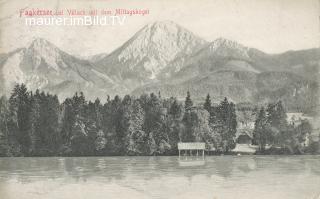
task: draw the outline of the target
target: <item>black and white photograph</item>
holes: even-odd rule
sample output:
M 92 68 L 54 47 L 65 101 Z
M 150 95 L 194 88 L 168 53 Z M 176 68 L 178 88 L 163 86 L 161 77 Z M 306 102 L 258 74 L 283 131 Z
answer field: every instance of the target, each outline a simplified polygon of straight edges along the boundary
M 0 199 L 272 199 L 320 199 L 320 96 L 319 92 L 320 68 L 320 0 L 0 0 Z

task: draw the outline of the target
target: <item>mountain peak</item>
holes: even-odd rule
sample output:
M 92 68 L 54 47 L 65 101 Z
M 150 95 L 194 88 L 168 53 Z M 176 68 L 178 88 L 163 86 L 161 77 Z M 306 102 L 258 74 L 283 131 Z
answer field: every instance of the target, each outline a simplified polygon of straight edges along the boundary
M 177 25 L 178 27 L 178 24 L 173 21 L 169 20 L 165 20 L 161 21 L 156 21 L 153 23 L 150 24 L 152 25 Z
M 144 36 L 144 34 L 148 34 L 145 36 L 148 36 L 157 37 L 161 35 L 165 35 L 169 34 L 177 36 L 179 33 L 180 32 L 187 33 L 187 35 L 193 35 L 193 33 L 192 33 L 181 26 L 172 21 L 166 20 L 164 21 L 157 21 L 153 23 L 151 23 L 143 27 L 135 36 Z
M 147 27 L 160 28 L 176 27 L 180 27 L 179 25 L 174 22 L 169 20 L 164 20 L 166 21 L 157 21 L 153 23 L 147 25 Z
M 62 51 L 57 47 L 56 46 L 45 39 L 41 38 L 37 38 L 33 40 L 28 49 L 28 54 L 29 54 L 33 64 L 33 69 L 37 69 L 44 60 L 48 65 L 54 69 L 54 70 L 59 71 L 59 67 L 57 63 L 62 59 L 61 57 L 61 53 Z
M 35 38 L 31 43 L 29 47 L 30 48 L 36 48 L 42 46 L 50 46 L 56 48 L 56 46 L 51 43 L 47 40 L 43 38 Z
M 210 53 L 210 54 L 213 53 L 220 56 L 231 56 L 241 58 L 249 59 L 249 57 L 248 52 L 249 48 L 244 46 L 243 45 L 231 40 L 224 38 L 221 37 L 211 42 L 207 49 Z
M 160 71 L 164 68 L 173 60 L 179 56 L 189 55 L 198 50 L 206 43 L 206 41 L 198 37 L 191 32 L 171 21 L 156 21 L 156 22 L 146 25 L 139 31 L 128 41 L 114 52 L 109 55 L 108 58 L 112 57 L 113 61 L 109 63 L 104 64 L 104 66 L 108 65 L 109 70 L 116 71 L 120 69 L 113 69 L 113 67 L 120 68 L 113 63 L 117 63 L 121 64 L 122 71 L 127 71 L 126 74 L 131 73 L 137 69 L 141 70 L 144 78 L 152 79 L 156 78 Z M 120 76 L 125 76 L 124 72 L 121 72 Z M 111 68 L 110 65 L 114 65 Z

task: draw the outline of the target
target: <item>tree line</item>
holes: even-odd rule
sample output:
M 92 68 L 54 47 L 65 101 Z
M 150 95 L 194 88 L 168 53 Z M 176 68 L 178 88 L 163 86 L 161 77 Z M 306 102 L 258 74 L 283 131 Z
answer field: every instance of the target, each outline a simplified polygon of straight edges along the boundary
M 14 86 L 10 99 L 0 97 L 0 156 L 94 156 L 129 155 L 177 155 L 177 142 L 205 142 L 208 149 L 214 148 L 217 153 L 229 153 L 236 145 L 237 121 L 236 106 L 226 98 L 217 105 L 212 105 L 209 94 L 203 105 L 194 105 L 189 91 L 183 104 L 175 98 L 162 98 L 160 93 L 156 94 L 152 93 L 150 95 L 144 94 L 138 97 L 127 95 L 123 97 L 115 96 L 112 100 L 108 95 L 105 104 L 98 99 L 88 102 L 82 92 L 78 93 L 60 103 L 57 96 L 37 90 L 33 92 L 29 91 L 24 84 Z M 281 136 L 288 126 L 283 119 L 283 111 L 274 112 L 266 111 L 261 109 L 258 115 L 254 131 L 254 141 L 262 151 L 270 144 L 279 144 Z M 278 131 L 273 129 L 279 127 Z
M 258 153 L 265 154 L 303 154 L 307 152 L 310 153 L 320 153 L 320 148 L 319 141 L 314 141 L 311 136 L 312 131 L 312 127 L 310 123 L 306 120 L 301 120 L 293 121 L 290 123 L 288 122 L 286 112 L 281 102 L 281 101 L 273 104 L 269 104 L 265 107 L 263 107 L 258 111 L 254 126 L 255 126 L 253 133 L 253 143 L 259 146 Z

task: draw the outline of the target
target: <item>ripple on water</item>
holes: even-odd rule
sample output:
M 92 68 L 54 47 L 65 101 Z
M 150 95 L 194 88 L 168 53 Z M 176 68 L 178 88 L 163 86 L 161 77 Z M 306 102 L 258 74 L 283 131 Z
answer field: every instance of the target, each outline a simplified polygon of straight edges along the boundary
M 79 199 L 84 198 L 115 198 L 119 199 L 136 198 L 182 199 L 189 198 L 232 199 L 236 198 L 243 199 L 257 198 L 266 199 L 274 198 L 289 199 L 313 198 L 319 192 L 320 182 L 320 156 L 243 156 L 239 157 L 233 156 L 209 156 L 202 162 L 182 162 L 176 157 L 83 157 L 77 158 L 73 157 L 63 158 L 0 158 L 0 192 L 7 199 L 31 199 L 43 198 L 56 199 L 75 198 Z

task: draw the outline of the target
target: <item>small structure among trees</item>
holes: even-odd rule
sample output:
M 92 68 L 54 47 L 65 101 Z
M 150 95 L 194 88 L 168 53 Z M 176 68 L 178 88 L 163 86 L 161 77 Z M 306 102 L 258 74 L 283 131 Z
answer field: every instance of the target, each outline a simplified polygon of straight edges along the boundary
M 246 129 L 243 129 L 239 130 L 239 134 L 238 132 L 237 135 L 236 142 L 239 144 L 252 144 L 253 139 L 252 130 Z
M 183 143 L 181 142 L 179 143 L 178 144 L 179 158 L 181 155 L 181 151 L 185 151 L 185 153 L 186 155 L 189 150 L 189 154 L 192 155 L 194 151 L 196 151 L 196 155 L 199 156 L 199 150 L 201 154 L 202 151 L 202 155 L 204 158 L 205 144 L 204 142 L 193 142 Z

